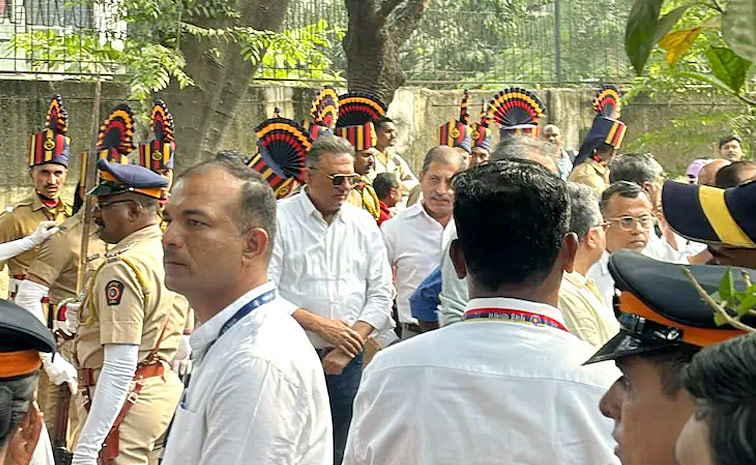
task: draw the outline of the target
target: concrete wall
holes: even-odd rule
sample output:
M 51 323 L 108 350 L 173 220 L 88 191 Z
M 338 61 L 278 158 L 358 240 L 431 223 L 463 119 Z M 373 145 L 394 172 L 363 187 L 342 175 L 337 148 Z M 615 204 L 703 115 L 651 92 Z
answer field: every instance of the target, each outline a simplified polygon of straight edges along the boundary
M 56 92 L 63 94 L 69 113 L 72 143 L 69 185 L 75 184 L 78 176 L 78 154 L 89 146 L 93 137 L 90 133 L 94 87 L 92 83 L 0 80 L 0 149 L 3 153 L 0 168 L 0 208 L 29 194 L 26 170 L 28 135 L 42 127 L 49 97 Z M 458 91 L 439 91 L 420 88 L 403 88 L 398 91 L 388 114 L 397 121 L 399 138 L 395 151 L 405 157 L 413 168 L 418 169 L 427 150 L 436 144 L 436 130 L 442 123 L 458 116 L 458 106 L 462 93 Z M 315 90 L 308 88 L 262 86 L 250 88 L 230 130 L 224 137 L 222 147 L 241 151 L 250 155 L 255 149 L 254 126 L 272 114 L 275 107 L 279 105 L 284 116 L 299 120 L 306 118 Z M 679 95 L 673 99 L 653 100 L 638 98 L 624 110 L 623 117 L 629 127 L 626 145 L 631 145 L 649 131 L 658 130 L 668 124 L 673 117 L 719 111 L 723 108 L 741 112 L 741 107 L 731 107 L 726 103 L 717 103 L 703 97 L 689 96 L 682 103 Z M 563 129 L 567 148 L 577 149 L 582 136 L 590 126 L 593 116 L 591 105 L 595 89 L 545 89 L 536 92 L 548 107 L 544 123 L 555 123 Z M 676 152 L 670 149 L 675 143 L 660 146 L 644 143 L 634 147 L 654 152 L 669 170 L 677 171 L 693 158 L 712 155 L 712 146 L 727 129 L 726 123 L 698 128 L 711 143 L 686 146 Z M 107 82 L 103 87 L 101 110 L 102 117 L 114 106 L 125 98 L 127 91 L 123 85 Z M 495 91 L 471 91 L 470 110 L 473 119 L 477 117 L 482 99 L 489 100 Z M 180 121 L 177 121 L 177 170 L 181 170 L 187 163 L 182 163 Z M 139 141 L 147 136 L 148 123 L 145 115 L 134 138 Z M 134 111 L 144 116 L 148 110 L 132 102 Z

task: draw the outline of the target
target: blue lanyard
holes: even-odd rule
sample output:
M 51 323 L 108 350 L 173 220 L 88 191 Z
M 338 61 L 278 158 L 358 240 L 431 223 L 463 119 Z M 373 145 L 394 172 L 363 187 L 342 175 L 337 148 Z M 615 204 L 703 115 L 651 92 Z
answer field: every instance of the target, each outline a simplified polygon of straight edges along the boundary
M 222 326 L 217 337 L 210 345 L 211 346 L 244 317 L 248 315 L 256 309 L 264 304 L 268 303 L 274 299 L 276 295 L 276 289 L 274 288 L 264 293 L 246 304 L 242 307 L 230 318 Z

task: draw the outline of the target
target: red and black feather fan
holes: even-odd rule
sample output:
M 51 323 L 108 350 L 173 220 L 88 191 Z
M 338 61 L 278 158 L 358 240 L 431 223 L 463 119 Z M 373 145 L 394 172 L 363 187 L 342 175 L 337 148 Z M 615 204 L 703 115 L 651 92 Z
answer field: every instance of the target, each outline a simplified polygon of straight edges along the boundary
M 464 124 L 469 125 L 470 115 L 468 107 L 469 91 L 465 89 L 464 93 L 463 98 L 460 105 L 460 116 L 459 121 Z
M 52 98 L 50 102 L 46 117 L 45 126 L 46 129 L 51 129 L 58 134 L 66 135 L 68 131 L 68 115 L 63 103 L 62 98 L 60 94 L 56 94 Z
M 134 124 L 133 115 L 128 105 L 124 104 L 120 104 L 111 111 L 106 118 L 101 126 L 98 134 L 97 147 L 98 150 L 114 149 L 122 155 L 127 155 L 134 150 L 133 138 Z
M 337 92 L 332 86 L 324 86 L 313 100 L 311 108 L 311 118 L 313 122 L 331 129 L 335 127 L 337 119 L 339 115 L 339 97 Z
M 385 104 L 373 94 L 365 92 L 348 92 L 339 96 L 339 115 L 335 127 L 360 126 L 370 122 L 374 122 L 386 114 L 387 108 Z
M 174 124 L 172 114 L 168 111 L 168 107 L 162 99 L 155 99 L 151 115 L 151 129 L 155 135 L 155 138 L 162 143 L 167 143 L 174 142 L 174 133 L 175 135 Z
M 618 88 L 613 85 L 602 85 L 593 102 L 593 107 L 596 114 L 603 117 L 616 120 L 620 118 L 621 112 L 621 94 Z
M 498 92 L 492 99 L 489 104 L 488 116 L 503 127 L 514 127 L 528 125 L 537 125 L 539 119 L 544 116 L 545 110 L 545 106 L 537 96 L 532 92 L 526 89 L 518 88 L 511 88 Z
M 255 129 L 258 139 L 258 147 L 260 153 L 271 168 L 284 178 L 293 177 L 300 182 L 304 182 L 305 162 L 306 155 L 312 144 L 312 140 L 307 130 L 295 121 L 285 118 L 271 118 L 258 125 Z

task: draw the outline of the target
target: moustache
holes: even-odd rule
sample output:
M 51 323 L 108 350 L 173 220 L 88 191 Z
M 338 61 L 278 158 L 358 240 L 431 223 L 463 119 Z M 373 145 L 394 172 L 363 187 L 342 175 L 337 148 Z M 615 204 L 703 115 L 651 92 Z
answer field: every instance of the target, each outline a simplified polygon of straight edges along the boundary
M 451 196 L 449 195 L 438 194 L 434 192 L 434 193 L 431 194 L 430 198 L 433 200 L 440 201 L 444 201 L 451 202 Z

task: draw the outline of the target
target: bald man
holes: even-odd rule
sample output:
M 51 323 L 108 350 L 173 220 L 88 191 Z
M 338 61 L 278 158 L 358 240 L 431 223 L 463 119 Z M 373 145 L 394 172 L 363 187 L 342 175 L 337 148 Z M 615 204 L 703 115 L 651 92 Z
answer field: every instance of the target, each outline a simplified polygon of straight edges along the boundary
M 558 171 L 558 175 L 562 180 L 566 180 L 573 168 L 573 165 L 576 153 L 564 150 L 564 137 L 559 127 L 553 124 L 548 124 L 543 129 L 541 136 L 542 139 L 556 147 L 554 158 Z
M 699 173 L 697 183 L 699 185 L 715 186 L 716 182 L 716 175 L 718 171 L 722 168 L 731 164 L 731 162 L 727 160 L 723 159 L 714 159 L 703 167 Z

